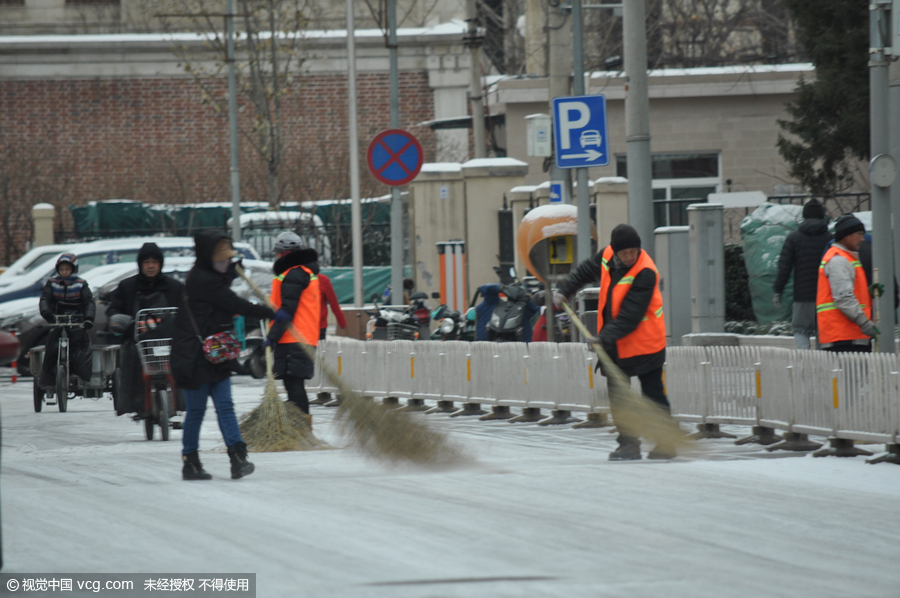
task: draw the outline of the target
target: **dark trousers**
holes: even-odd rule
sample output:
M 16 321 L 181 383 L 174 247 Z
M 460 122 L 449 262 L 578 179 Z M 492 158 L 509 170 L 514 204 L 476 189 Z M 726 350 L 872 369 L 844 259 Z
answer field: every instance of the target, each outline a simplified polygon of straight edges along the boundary
M 145 410 L 145 400 L 141 366 L 135 342 L 130 338 L 122 342 L 120 353 L 121 359 L 119 385 L 116 394 L 116 410 L 118 415 L 133 412 L 139 413 Z
M 627 404 L 626 389 L 619 388 L 618 384 L 611 378 L 608 378 L 610 405 L 613 419 L 619 431 L 618 443 L 625 444 L 640 445 L 641 430 L 635 421 L 637 418 Z M 666 413 L 670 413 L 670 405 L 666 396 L 662 379 L 663 370 L 661 367 L 638 376 L 643 394 L 656 404 L 660 406 Z
M 327 328 L 321 328 L 320 331 L 320 335 L 319 340 L 325 340 L 326 338 L 327 332 Z
M 872 344 L 862 345 L 853 344 L 848 341 L 840 341 L 832 346 L 822 349 L 826 351 L 837 352 L 868 353 L 872 353 Z
M 284 376 L 283 380 L 288 396 L 288 400 L 298 406 L 304 413 L 309 414 L 309 403 L 307 393 L 305 389 L 305 379 L 291 376 Z
M 92 347 L 90 338 L 87 332 L 81 328 L 72 328 L 67 331 L 69 342 L 69 350 L 68 371 L 75 374 L 84 381 L 90 381 L 92 370 Z M 62 331 L 60 327 L 53 327 L 48 335 L 45 344 L 46 349 L 42 366 L 41 382 L 43 386 L 53 386 L 56 382 L 56 373 L 59 351 L 59 341 Z

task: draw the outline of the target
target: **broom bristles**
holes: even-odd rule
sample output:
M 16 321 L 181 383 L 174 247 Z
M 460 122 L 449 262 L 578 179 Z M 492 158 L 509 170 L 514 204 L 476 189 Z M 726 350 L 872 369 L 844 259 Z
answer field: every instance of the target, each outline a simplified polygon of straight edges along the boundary
M 250 452 L 271 452 L 317 450 L 331 448 L 328 444 L 314 436 L 306 416 L 294 403 L 285 404 L 279 397 L 273 371 L 271 350 L 266 348 L 267 381 L 261 404 L 251 411 L 241 417 L 239 427 L 244 440 Z
M 446 465 L 460 463 L 466 460 L 462 453 L 445 435 L 434 430 L 424 422 L 415 419 L 407 412 L 391 410 L 364 397 L 349 386 L 325 363 L 319 365 L 327 378 L 338 387 L 341 403 L 337 415 L 341 430 L 352 438 L 369 456 L 388 461 L 406 461 L 423 465 Z M 279 416 L 261 413 L 259 417 L 279 435 L 288 435 L 289 431 L 278 427 Z M 272 308 L 271 302 L 247 275 L 239 265 L 237 271 L 258 297 Z M 315 364 L 316 354 L 314 349 L 302 343 L 297 343 Z M 290 413 L 291 406 L 284 406 L 278 398 L 276 389 L 274 400 Z M 268 383 L 263 402 L 272 401 Z M 299 339 L 303 336 L 290 324 L 290 331 Z M 246 419 L 254 415 L 252 411 Z
M 662 406 L 654 402 L 632 388 L 630 378 L 620 369 L 599 344 L 590 344 L 598 357 L 604 374 L 607 378 L 610 401 L 616 403 L 614 422 L 620 430 L 634 431 L 636 435 L 650 437 L 658 444 L 679 448 L 689 445 L 690 440 Z M 567 303 L 563 301 L 562 306 L 572 321 L 587 338 L 593 336 Z

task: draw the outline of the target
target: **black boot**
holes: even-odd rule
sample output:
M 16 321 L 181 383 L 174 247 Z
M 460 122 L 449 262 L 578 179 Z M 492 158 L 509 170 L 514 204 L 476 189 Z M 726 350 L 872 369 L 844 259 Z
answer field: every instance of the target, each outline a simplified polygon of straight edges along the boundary
M 183 456 L 183 480 L 208 480 L 212 479 L 212 476 L 204 470 L 201 463 L 197 451 Z
M 232 479 L 238 479 L 254 472 L 255 468 L 253 464 L 247 460 L 247 445 L 243 442 L 239 442 L 227 448 L 231 463 L 231 475 Z
M 628 439 L 619 438 L 619 446 L 616 450 L 609 454 L 609 461 L 639 460 L 642 459 L 639 442 Z

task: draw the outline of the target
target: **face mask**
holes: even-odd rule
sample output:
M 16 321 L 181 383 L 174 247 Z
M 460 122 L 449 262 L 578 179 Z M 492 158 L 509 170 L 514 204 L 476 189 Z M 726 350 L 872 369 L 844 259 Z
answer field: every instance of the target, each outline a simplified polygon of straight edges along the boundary
M 225 260 L 221 261 L 217 261 L 213 263 L 213 266 L 216 271 L 223 274 L 227 273 L 228 267 L 230 263 L 230 260 Z

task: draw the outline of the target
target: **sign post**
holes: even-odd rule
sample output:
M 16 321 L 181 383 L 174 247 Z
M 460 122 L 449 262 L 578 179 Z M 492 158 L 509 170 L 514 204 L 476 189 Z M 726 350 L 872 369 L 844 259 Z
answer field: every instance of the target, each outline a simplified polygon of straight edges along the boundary
M 370 171 L 377 180 L 392 187 L 391 218 L 391 266 L 392 270 L 391 283 L 392 294 L 391 302 L 395 304 L 402 302 L 403 258 L 402 242 L 403 238 L 400 192 L 399 187 L 410 183 L 420 172 L 424 159 L 424 153 L 418 140 L 411 134 L 401 129 L 394 128 L 382 132 L 375 137 L 368 147 L 367 156 L 367 164 Z

